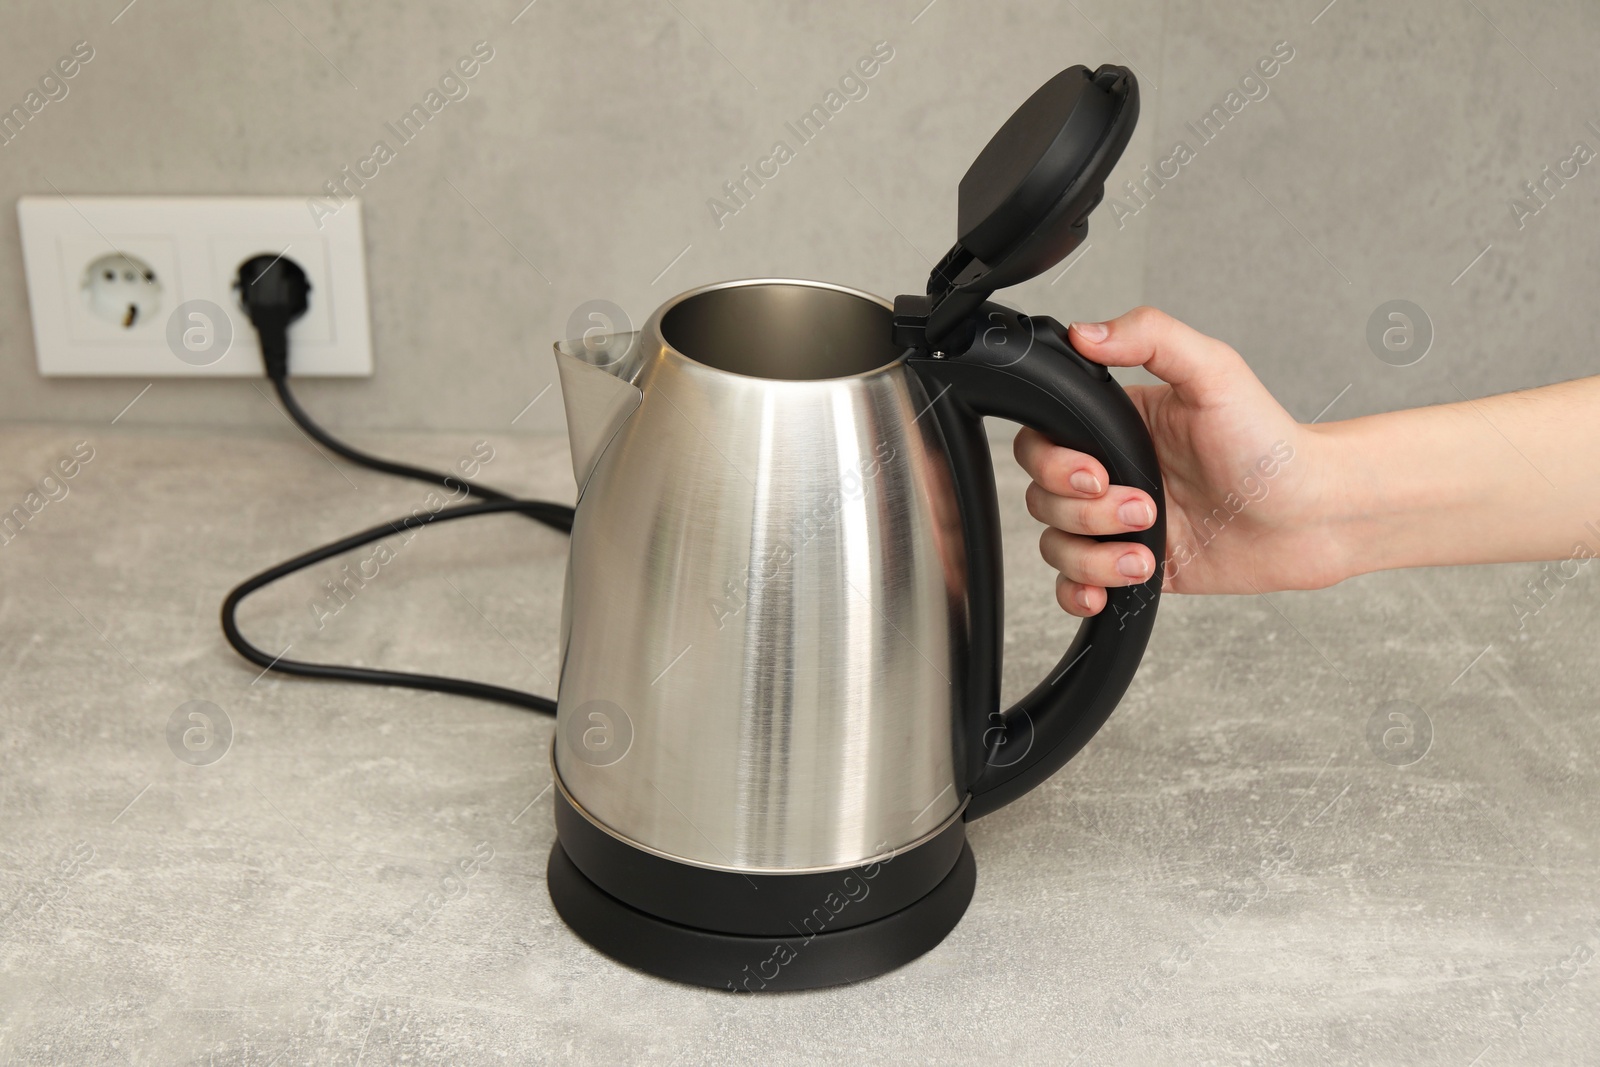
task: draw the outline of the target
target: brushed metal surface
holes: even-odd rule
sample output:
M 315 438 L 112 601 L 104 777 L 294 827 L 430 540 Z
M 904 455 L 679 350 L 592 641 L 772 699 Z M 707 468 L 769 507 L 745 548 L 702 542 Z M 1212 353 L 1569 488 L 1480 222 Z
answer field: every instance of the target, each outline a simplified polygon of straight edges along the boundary
M 580 500 L 597 458 L 621 424 L 637 406 L 642 396 L 633 382 L 639 370 L 642 351 L 637 332 L 593 335 L 557 342 L 558 368 L 576 486 Z
M 944 819 L 922 833 L 920 837 L 885 849 L 874 855 L 851 862 L 819 867 L 741 868 L 743 873 L 758 874 L 770 874 L 774 873 L 803 875 L 855 869 L 864 865 L 889 863 L 898 855 L 908 852 L 936 838 L 962 817 L 968 805 L 969 797 L 963 797 L 960 803 Z M 553 785 L 577 813 L 600 831 L 633 848 L 674 861 L 719 870 L 725 869 L 725 865 L 696 863 L 676 854 L 665 853 L 647 844 L 627 837 L 601 821 L 585 809 L 566 786 L 555 764 L 553 748 L 551 766 Z M 919 826 L 932 820 L 920 820 Z
M 955 711 L 967 655 L 965 566 L 959 516 L 941 436 L 922 386 L 889 341 L 890 305 L 869 294 L 812 281 L 750 280 L 691 290 L 659 308 L 638 336 L 637 404 L 595 459 L 573 528 L 564 610 L 555 761 L 570 796 L 603 825 L 664 855 L 715 868 L 758 870 L 850 866 L 915 841 L 950 817 L 965 799 Z M 564 388 L 593 379 L 564 373 Z

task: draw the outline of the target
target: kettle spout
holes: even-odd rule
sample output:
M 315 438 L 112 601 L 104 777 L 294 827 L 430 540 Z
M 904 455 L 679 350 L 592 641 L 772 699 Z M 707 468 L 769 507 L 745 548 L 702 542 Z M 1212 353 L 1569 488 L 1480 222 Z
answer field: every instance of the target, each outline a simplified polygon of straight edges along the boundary
M 554 345 L 567 423 L 572 461 L 579 499 L 603 451 L 643 399 L 634 381 L 643 363 L 642 349 L 637 332 L 606 334 L 592 333 L 580 338 L 561 341 Z

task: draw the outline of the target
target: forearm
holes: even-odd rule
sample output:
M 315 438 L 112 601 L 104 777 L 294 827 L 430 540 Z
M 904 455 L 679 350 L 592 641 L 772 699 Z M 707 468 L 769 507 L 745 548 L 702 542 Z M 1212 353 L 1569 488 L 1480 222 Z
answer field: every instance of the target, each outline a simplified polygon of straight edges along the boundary
M 1562 559 L 1578 554 L 1600 555 L 1600 376 L 1490 398 L 1382 414 L 1314 427 L 1328 465 L 1318 518 L 1342 547 L 1349 575 L 1396 567 Z

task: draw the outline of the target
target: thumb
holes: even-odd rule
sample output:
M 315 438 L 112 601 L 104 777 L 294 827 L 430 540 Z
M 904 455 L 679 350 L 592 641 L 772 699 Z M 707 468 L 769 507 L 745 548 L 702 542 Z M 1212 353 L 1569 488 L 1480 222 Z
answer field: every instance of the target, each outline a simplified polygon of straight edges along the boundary
M 1219 399 L 1236 387 L 1240 375 L 1251 376 L 1241 356 L 1225 342 L 1209 337 L 1153 307 L 1138 307 L 1107 323 L 1072 323 L 1068 336 L 1081 355 L 1108 366 L 1142 366 L 1169 385 L 1186 401 L 1202 404 Z

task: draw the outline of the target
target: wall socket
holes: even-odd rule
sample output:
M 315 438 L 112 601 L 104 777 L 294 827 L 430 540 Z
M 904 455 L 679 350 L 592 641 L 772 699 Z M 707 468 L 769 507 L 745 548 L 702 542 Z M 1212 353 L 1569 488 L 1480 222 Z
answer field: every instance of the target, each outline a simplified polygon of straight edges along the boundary
M 261 377 L 263 366 L 256 335 L 233 290 L 240 263 L 256 255 L 287 255 L 301 266 L 311 283 L 310 309 L 290 330 L 290 372 L 296 376 L 371 376 L 372 361 L 360 203 L 352 202 L 316 223 L 301 197 L 66 197 L 54 195 L 20 197 L 18 211 L 39 372 L 47 376 L 168 376 Z

